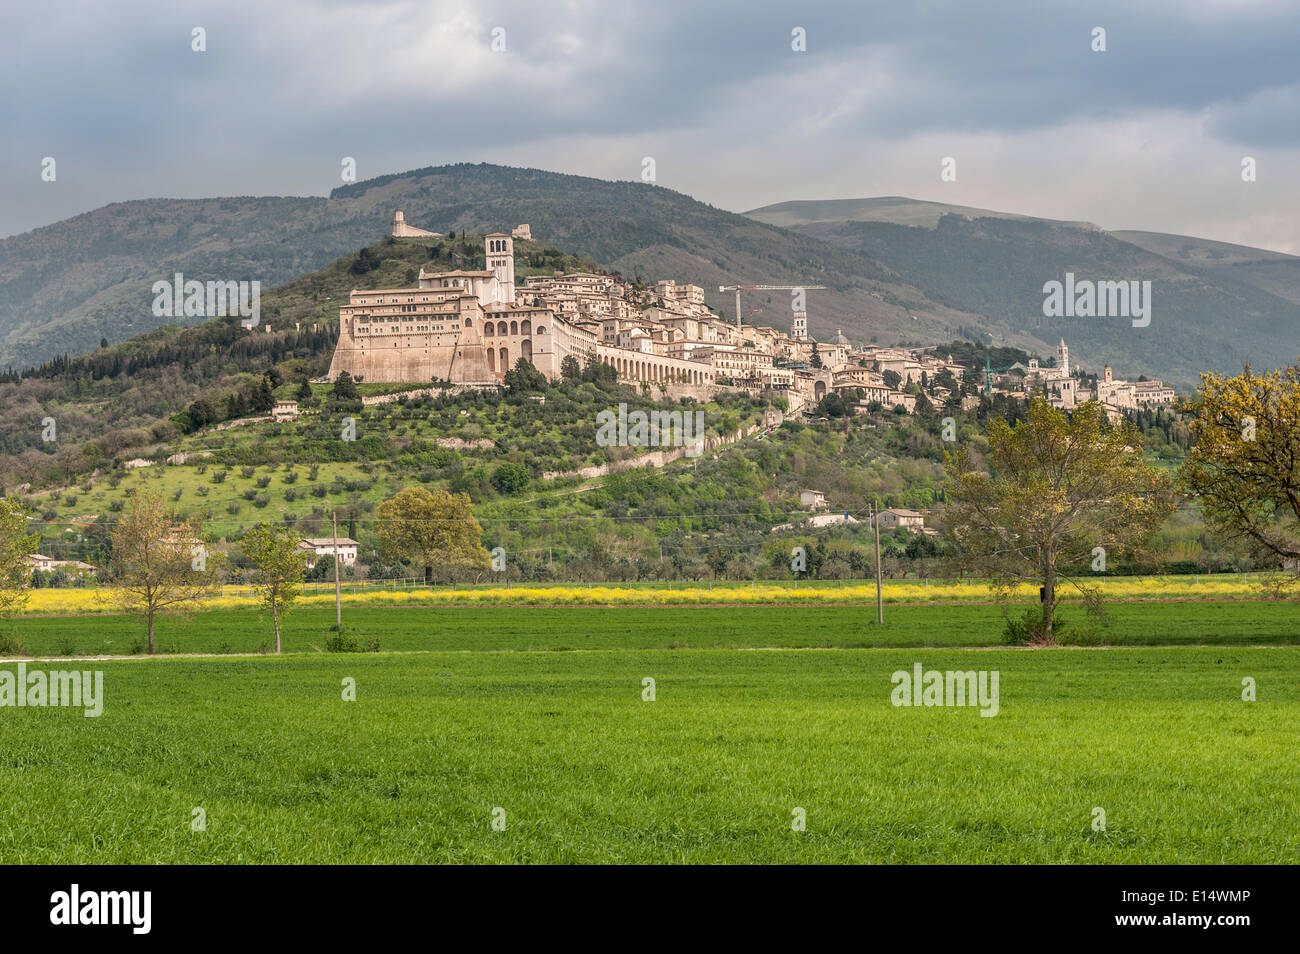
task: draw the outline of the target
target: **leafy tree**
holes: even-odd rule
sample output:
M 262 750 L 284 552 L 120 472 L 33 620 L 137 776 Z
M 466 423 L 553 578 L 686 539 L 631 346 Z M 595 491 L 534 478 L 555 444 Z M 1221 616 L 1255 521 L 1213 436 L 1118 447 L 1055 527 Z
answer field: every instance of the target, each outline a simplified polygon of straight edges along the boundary
M 561 373 L 563 380 L 571 382 L 580 380 L 582 375 L 582 370 L 577 358 L 572 355 L 567 355 L 561 363 Z
M 220 421 L 221 417 L 210 402 L 205 399 L 198 399 L 190 404 L 187 411 L 190 422 L 195 430 L 211 425 Z
M 815 343 L 812 348 L 811 362 L 810 363 L 813 368 L 819 370 L 824 368 L 824 362 Z
M 892 369 L 888 369 L 882 372 L 883 384 L 892 390 L 898 390 L 902 382 L 902 377 L 900 373 Z
M 1196 396 L 1187 409 L 1194 415 L 1191 425 L 1194 442 L 1179 473 L 1180 485 L 1200 498 L 1206 522 L 1218 532 L 1249 544 L 1258 554 L 1285 561 L 1300 560 L 1300 436 L 1295 423 L 1300 420 L 1300 366 L 1292 365 L 1259 376 L 1247 367 L 1242 375 L 1227 378 L 1215 373 L 1204 374 Z M 1293 574 L 1286 583 L 1300 582 L 1300 574 Z
M 582 381 L 587 382 L 593 382 L 599 384 L 614 384 L 617 380 L 617 371 L 613 366 L 599 360 L 594 353 L 589 355 L 582 373 Z
M 270 412 L 274 405 L 274 399 L 271 381 L 268 376 L 263 376 L 254 388 L 249 396 L 249 410 L 256 414 L 262 414 Z
M 243 552 L 258 568 L 257 586 L 263 603 L 272 613 L 276 653 L 281 653 L 280 616 L 290 608 L 299 595 L 299 585 L 303 578 L 305 567 L 303 553 L 298 549 L 299 539 L 286 528 L 261 523 L 247 534 L 242 543 Z
M 0 617 L 6 618 L 22 607 L 27 598 L 26 589 L 31 577 L 27 557 L 36 551 L 39 539 L 38 534 L 27 534 L 27 511 L 20 502 L 10 499 L 0 499 Z
M 944 514 L 964 565 L 992 579 L 995 590 L 1006 599 L 1018 582 L 1039 582 L 1043 591 L 1041 616 L 1029 638 L 1034 645 L 1053 645 L 1058 585 L 1068 582 L 1078 590 L 1092 609 L 1100 609 L 1098 591 L 1081 580 L 1080 574 L 1091 571 L 1099 552 L 1115 560 L 1121 553 L 1135 553 L 1148 544 L 1175 506 L 1172 482 L 1165 472 L 1146 464 L 1140 456 L 1140 438 L 1131 422 L 1110 425 L 1103 407 L 1094 401 L 1078 406 L 1070 417 L 1041 399 L 1033 399 L 1024 418 L 1011 425 L 997 417 L 988 428 L 987 474 L 979 469 L 968 447 L 945 456 L 948 508 Z
M 377 508 L 379 550 L 384 559 L 392 561 L 406 559 L 423 568 L 426 582 L 432 582 L 434 567 L 483 571 L 490 568 L 489 555 L 481 544 L 482 528 L 473 516 L 468 496 L 439 490 L 431 492 L 423 487 L 406 487 Z
M 382 263 L 381 257 L 370 247 L 364 247 L 350 266 L 350 271 L 355 275 L 362 275 L 379 268 Z
M 236 419 L 246 415 L 248 410 L 247 401 L 243 393 L 239 391 L 234 391 L 227 397 L 226 406 L 226 419 Z
M 356 402 L 361 400 L 360 392 L 350 374 L 346 371 L 341 371 L 332 388 L 332 399 L 341 402 Z
M 306 407 L 311 405 L 314 400 L 312 388 L 308 379 L 304 378 L 301 383 L 295 394 L 295 398 L 298 402 L 300 406 Z
M 304 581 L 315 582 L 333 580 L 334 564 L 334 555 L 326 554 L 318 557 L 314 563 L 304 576 Z M 371 566 L 371 574 L 373 577 L 375 567 Z
M 127 611 L 143 616 L 147 622 L 148 652 L 154 652 L 155 616 L 164 613 L 193 611 L 200 601 L 218 593 L 221 579 L 220 553 L 208 552 L 201 535 L 201 525 L 197 518 L 183 519 L 165 505 L 161 497 L 152 491 L 143 491 L 134 496 L 131 510 L 118 520 L 112 532 L 112 560 L 121 602 Z
M 513 391 L 538 391 L 545 390 L 548 385 L 547 378 L 530 362 L 521 356 L 515 363 L 512 369 L 505 373 L 504 380 L 506 387 Z
M 500 493 L 511 495 L 521 492 L 528 486 L 531 476 L 527 467 L 523 463 L 507 461 L 497 467 L 492 476 L 492 484 Z

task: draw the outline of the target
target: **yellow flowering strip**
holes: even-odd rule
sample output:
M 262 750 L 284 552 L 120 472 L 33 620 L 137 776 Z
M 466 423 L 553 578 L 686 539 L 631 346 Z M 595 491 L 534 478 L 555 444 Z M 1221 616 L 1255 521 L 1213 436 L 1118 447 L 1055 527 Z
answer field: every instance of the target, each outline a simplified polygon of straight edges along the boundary
M 847 585 L 749 583 L 697 583 L 660 586 L 583 585 L 462 588 L 435 588 L 387 589 L 377 585 L 342 592 L 342 600 L 349 605 L 394 606 L 417 605 L 630 605 L 675 606 L 734 604 L 830 604 L 875 602 L 876 592 L 873 582 L 857 582 Z M 1146 600 L 1222 600 L 1259 598 L 1259 587 L 1239 577 L 1180 577 L 1110 578 L 1096 581 L 1105 599 L 1115 601 Z M 108 588 L 91 589 L 33 589 L 23 614 L 89 614 L 116 611 L 120 606 L 115 592 Z M 891 604 L 910 604 L 988 601 L 993 597 L 988 586 L 980 583 L 899 581 L 884 584 L 884 599 Z M 258 606 L 256 595 L 250 588 L 227 586 L 224 595 L 205 601 L 204 608 L 231 609 Z M 316 589 L 309 585 L 300 598 L 299 605 L 316 606 L 333 604 L 332 586 Z M 1038 587 L 1024 584 L 1015 591 L 1017 601 L 1034 601 Z M 1067 601 L 1073 595 L 1068 587 L 1061 591 Z

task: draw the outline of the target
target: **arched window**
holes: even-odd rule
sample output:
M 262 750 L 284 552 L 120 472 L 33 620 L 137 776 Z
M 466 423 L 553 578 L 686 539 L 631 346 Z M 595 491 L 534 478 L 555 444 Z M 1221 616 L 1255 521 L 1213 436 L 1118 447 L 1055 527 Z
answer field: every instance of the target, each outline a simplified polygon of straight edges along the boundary
M 532 331 L 531 325 L 531 321 L 525 319 L 521 324 L 521 333 L 525 336 L 531 335 Z
M 510 321 L 510 335 L 516 335 L 519 333 L 518 328 L 518 321 Z
M 489 337 L 494 336 L 494 323 L 490 321 L 485 322 L 484 328 L 484 332 L 485 336 Z
M 530 339 L 523 339 L 521 343 L 521 351 L 524 358 L 531 361 L 533 356 L 532 344 Z
M 464 327 L 468 328 L 472 327 L 472 318 L 466 315 L 464 322 Z
M 546 334 L 546 330 L 544 326 L 537 326 L 535 333 L 540 336 Z
M 510 367 L 509 362 L 508 349 L 502 346 L 499 350 L 500 367 L 503 372 Z

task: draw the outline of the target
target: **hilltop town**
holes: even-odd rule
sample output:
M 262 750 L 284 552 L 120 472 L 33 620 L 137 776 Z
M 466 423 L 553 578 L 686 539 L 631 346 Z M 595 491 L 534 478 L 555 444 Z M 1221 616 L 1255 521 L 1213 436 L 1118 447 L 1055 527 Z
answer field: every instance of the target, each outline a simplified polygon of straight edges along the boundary
M 1041 366 L 1037 358 L 1005 368 L 972 369 L 930 349 L 854 345 L 839 331 L 826 343 L 809 335 L 805 289 L 793 288 L 790 333 L 773 327 L 727 320 L 706 305 L 704 288 L 667 279 L 641 289 L 610 275 L 579 271 L 515 280 L 514 239 L 532 239 L 531 226 L 523 225 L 484 237 L 485 269 L 419 272 L 417 287 L 355 290 L 340 311 L 340 335 L 327 377 L 334 381 L 344 372 L 360 382 L 423 384 L 441 382 L 472 387 L 495 387 L 520 358 L 528 361 L 550 380 L 561 378 L 567 361 L 608 364 L 624 382 L 654 385 L 667 397 L 706 396 L 716 387 L 787 394 L 792 408 L 815 404 L 835 392 L 849 405 L 914 411 L 922 392 L 931 403 L 959 402 L 963 408 L 979 403 L 978 391 L 1021 397 L 1037 392 L 1063 409 L 1096 399 L 1114 416 L 1142 407 L 1172 405 L 1176 392 L 1161 381 L 1116 379 L 1108 364 L 1095 380 L 1075 373 L 1063 338 L 1051 365 Z M 412 226 L 396 211 L 391 234 L 401 239 L 438 235 Z

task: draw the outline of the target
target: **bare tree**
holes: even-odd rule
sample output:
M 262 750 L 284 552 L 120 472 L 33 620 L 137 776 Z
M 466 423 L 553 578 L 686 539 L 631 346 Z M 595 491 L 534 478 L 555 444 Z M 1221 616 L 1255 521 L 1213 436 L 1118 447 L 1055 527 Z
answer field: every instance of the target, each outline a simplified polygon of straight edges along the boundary
M 147 622 L 148 652 L 154 653 L 155 618 L 160 614 L 182 613 L 196 609 L 198 603 L 219 593 L 222 576 L 221 554 L 209 551 L 203 540 L 201 522 L 196 518 L 184 519 L 165 505 L 160 495 L 150 491 L 136 494 L 131 510 L 118 520 L 112 532 L 112 562 L 121 603 L 128 611 L 143 616 Z

